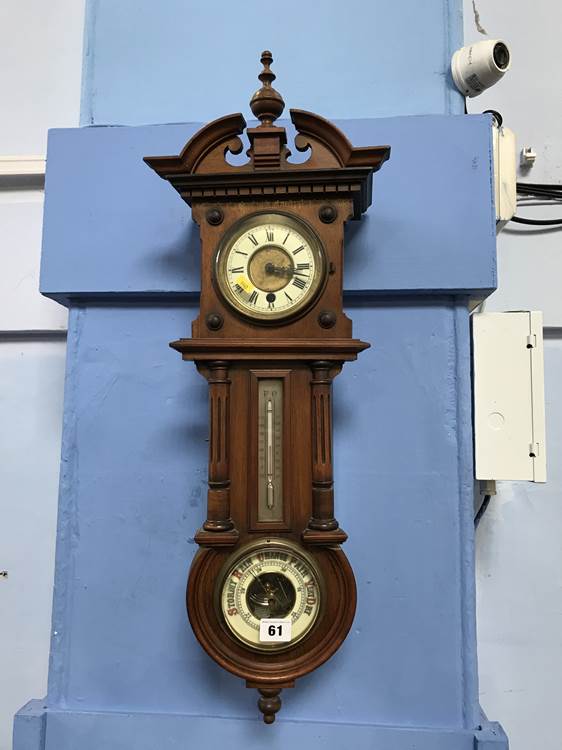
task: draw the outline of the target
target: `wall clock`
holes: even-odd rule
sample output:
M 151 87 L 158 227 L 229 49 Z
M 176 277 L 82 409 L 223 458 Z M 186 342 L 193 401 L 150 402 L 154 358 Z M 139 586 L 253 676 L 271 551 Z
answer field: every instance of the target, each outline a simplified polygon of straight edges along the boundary
M 247 126 L 241 114 L 228 115 L 207 125 L 194 135 L 178 156 L 144 157 L 147 164 L 171 184 L 191 207 L 193 219 L 200 226 L 202 279 L 199 317 L 192 324 L 192 337 L 170 343 L 209 380 L 210 434 L 207 517 L 195 538 L 199 548 L 190 570 L 186 595 L 189 620 L 199 643 L 218 664 L 260 691 L 258 705 L 266 723 L 272 723 L 281 706 L 280 691 L 321 665 L 340 647 L 352 624 L 356 602 L 355 576 L 341 546 L 348 537 L 335 518 L 332 461 L 332 381 L 343 366 L 370 345 L 352 337 L 352 326 L 342 307 L 344 222 L 361 217 L 371 203 L 372 176 L 390 156 L 389 146 L 355 148 L 331 122 L 301 109 L 289 112 L 297 133 L 294 147 L 309 157 L 299 163 L 292 161 L 285 128 L 273 124 L 285 108 L 282 97 L 272 86 L 271 52 L 262 53 L 261 86 L 249 103 L 260 124 L 245 130 L 250 144 L 247 164 L 232 166 L 225 157 L 244 150 L 240 136 Z

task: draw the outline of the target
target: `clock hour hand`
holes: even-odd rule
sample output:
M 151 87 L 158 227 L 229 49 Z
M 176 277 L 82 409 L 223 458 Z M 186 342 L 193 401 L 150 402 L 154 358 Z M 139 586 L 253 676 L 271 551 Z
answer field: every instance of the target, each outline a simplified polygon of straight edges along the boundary
M 265 266 L 265 273 L 272 275 L 285 275 L 290 277 L 295 276 L 309 276 L 301 271 L 298 271 L 291 267 L 276 266 L 272 263 L 268 262 Z
M 277 266 L 271 262 L 265 263 L 265 272 L 270 275 L 291 275 L 293 270 L 289 267 Z

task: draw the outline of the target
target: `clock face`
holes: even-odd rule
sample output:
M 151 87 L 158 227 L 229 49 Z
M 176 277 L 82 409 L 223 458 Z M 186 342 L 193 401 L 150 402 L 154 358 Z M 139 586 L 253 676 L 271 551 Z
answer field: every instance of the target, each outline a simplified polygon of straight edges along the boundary
M 219 580 L 220 608 L 225 622 L 236 638 L 249 647 L 260 650 L 279 650 L 286 649 L 302 639 L 312 628 L 320 609 L 320 575 L 313 560 L 298 548 L 282 540 L 268 540 L 252 545 L 239 555 Z
M 219 247 L 216 260 L 216 279 L 220 290 L 229 304 L 246 317 L 261 321 L 277 321 L 294 315 L 310 305 L 317 296 L 324 283 L 326 272 L 325 255 L 320 241 L 311 228 L 299 219 L 289 215 L 278 213 L 258 213 L 248 217 L 237 223 L 227 234 Z

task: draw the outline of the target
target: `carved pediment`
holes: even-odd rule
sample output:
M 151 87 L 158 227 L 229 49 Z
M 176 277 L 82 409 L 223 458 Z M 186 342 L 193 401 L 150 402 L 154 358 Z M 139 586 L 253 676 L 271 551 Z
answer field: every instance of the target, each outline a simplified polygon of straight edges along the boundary
M 169 156 L 145 157 L 144 161 L 162 177 L 170 182 L 189 205 L 195 200 L 239 200 L 278 197 L 348 195 L 353 198 L 356 218 L 370 205 L 372 176 L 390 156 L 390 146 L 354 147 L 343 133 L 331 122 L 316 114 L 296 109 L 290 109 L 291 120 L 297 131 L 293 146 L 300 152 L 310 152 L 304 162 L 292 162 L 285 128 L 273 124 L 285 107 L 282 97 L 271 85 L 276 76 L 270 70 L 271 52 L 262 53 L 263 70 L 259 77 L 263 85 L 253 96 L 250 105 L 260 124 L 256 127 L 246 128 L 246 121 L 240 112 L 213 121 L 201 128 L 186 144 L 179 155 Z M 240 154 L 244 147 L 240 136 L 245 130 L 250 143 L 247 163 L 235 166 L 227 161 L 227 154 Z

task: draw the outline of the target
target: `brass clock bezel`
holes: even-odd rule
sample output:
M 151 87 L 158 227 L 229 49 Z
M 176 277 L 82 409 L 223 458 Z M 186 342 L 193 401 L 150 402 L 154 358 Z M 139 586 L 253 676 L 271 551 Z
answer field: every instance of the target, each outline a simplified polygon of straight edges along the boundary
M 218 575 L 214 595 L 215 611 L 219 621 L 229 636 L 235 639 L 237 644 L 252 652 L 268 652 L 278 653 L 286 651 L 301 643 L 312 633 L 317 622 L 323 617 L 325 602 L 326 590 L 321 570 L 312 556 L 307 551 L 297 544 L 291 541 L 276 537 L 262 538 L 243 545 L 227 558 Z M 295 555 L 305 560 L 314 573 L 317 582 L 319 601 L 319 605 L 315 615 L 307 630 L 298 638 L 288 643 L 252 644 L 242 639 L 234 630 L 224 616 L 221 605 L 222 591 L 226 581 L 228 573 L 237 561 L 258 549 L 282 547 L 286 549 Z
M 237 221 L 225 232 L 217 247 L 213 269 L 213 282 L 220 295 L 233 311 L 245 320 L 264 325 L 281 325 L 296 320 L 312 307 L 324 289 L 327 281 L 328 273 L 327 255 L 322 242 L 310 224 L 301 217 L 285 211 L 268 211 L 254 212 Z M 293 228 L 307 240 L 315 257 L 315 271 L 311 287 L 312 291 L 289 310 L 270 313 L 250 311 L 239 302 L 226 280 L 226 268 L 229 250 L 233 237 L 259 224 L 264 224 L 278 222 Z

